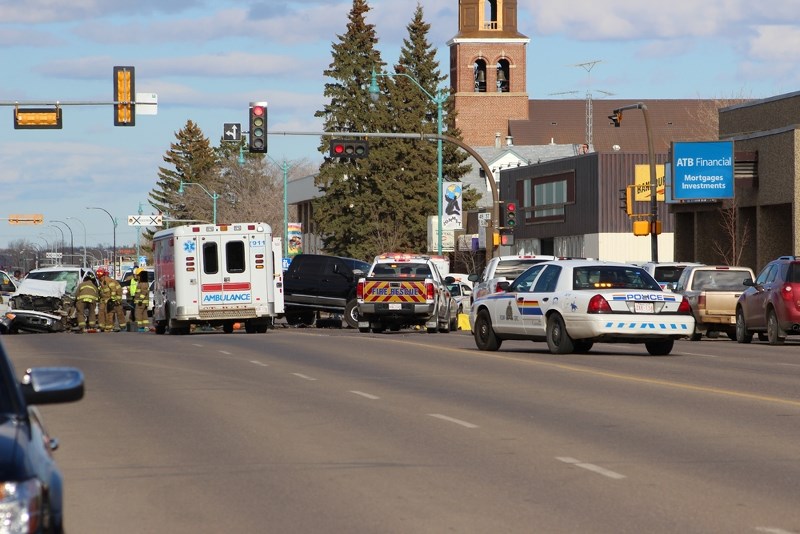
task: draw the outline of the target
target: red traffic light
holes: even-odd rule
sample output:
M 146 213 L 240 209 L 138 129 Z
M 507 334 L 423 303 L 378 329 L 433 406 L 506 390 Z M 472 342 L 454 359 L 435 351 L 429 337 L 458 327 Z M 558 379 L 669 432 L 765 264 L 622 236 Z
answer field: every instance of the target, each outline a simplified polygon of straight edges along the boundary
M 332 147 L 332 152 L 334 155 L 338 155 L 340 156 L 344 154 L 345 150 L 345 148 L 343 144 L 334 144 Z
M 260 106 L 253 106 L 252 111 L 253 115 L 258 116 L 262 116 L 264 113 L 264 108 Z
M 514 212 L 516 209 L 515 203 L 511 202 L 506 204 L 506 208 L 508 212 Z
M 362 140 L 346 140 L 336 139 L 331 141 L 329 153 L 330 157 L 354 158 L 362 158 L 367 157 L 369 150 L 369 146 L 368 141 Z

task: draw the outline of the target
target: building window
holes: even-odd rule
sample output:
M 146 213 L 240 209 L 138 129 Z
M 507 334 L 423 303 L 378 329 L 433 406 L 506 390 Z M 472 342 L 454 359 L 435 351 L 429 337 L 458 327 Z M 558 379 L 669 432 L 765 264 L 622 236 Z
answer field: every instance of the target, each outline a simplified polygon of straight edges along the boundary
M 483 59 L 479 59 L 475 61 L 473 66 L 474 70 L 474 92 L 486 92 L 486 63 Z
M 509 76 L 510 74 L 509 61 L 505 59 L 501 59 L 497 64 L 496 69 L 496 80 L 497 92 L 509 92 L 509 87 L 510 81 Z
M 523 182 L 523 201 L 525 208 L 525 222 L 530 223 L 563 221 L 565 217 L 565 205 L 575 202 L 574 173 L 570 172 L 558 175 L 528 179 Z

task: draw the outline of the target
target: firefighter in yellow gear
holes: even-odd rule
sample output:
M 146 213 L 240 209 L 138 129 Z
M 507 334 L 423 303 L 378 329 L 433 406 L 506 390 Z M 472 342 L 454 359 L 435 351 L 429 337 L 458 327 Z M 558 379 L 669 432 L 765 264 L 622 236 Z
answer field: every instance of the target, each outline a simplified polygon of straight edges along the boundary
M 149 287 L 148 272 L 142 269 L 137 276 L 138 279 L 135 288 L 135 292 L 133 297 L 134 307 L 134 318 L 139 332 L 149 332 L 149 321 L 147 313 L 149 306 Z
M 115 279 L 109 275 L 105 268 L 99 267 L 96 272 L 98 280 L 100 285 L 99 290 L 100 294 L 99 319 L 100 328 L 105 332 L 120 332 L 120 326 L 125 323 L 124 314 L 122 304 L 122 296 L 123 292 L 121 284 Z
M 82 282 L 78 286 L 76 294 L 76 302 L 78 329 L 80 331 L 96 331 L 96 318 L 95 309 L 99 300 L 99 292 L 95 275 L 90 270 L 84 277 Z

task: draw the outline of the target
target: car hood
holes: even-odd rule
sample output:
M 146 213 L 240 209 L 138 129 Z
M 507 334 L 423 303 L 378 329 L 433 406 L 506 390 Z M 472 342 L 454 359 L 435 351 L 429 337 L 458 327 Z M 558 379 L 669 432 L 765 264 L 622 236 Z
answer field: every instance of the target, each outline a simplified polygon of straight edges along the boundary
M 31 295 L 36 296 L 61 298 L 66 292 L 66 281 L 50 281 L 25 278 L 14 294 L 15 295 Z
M 23 428 L 16 420 L 5 415 L 0 415 L 0 481 L 9 481 L 22 480 L 27 469 L 26 465 L 20 465 L 20 451 L 19 440 L 24 437 L 21 433 Z

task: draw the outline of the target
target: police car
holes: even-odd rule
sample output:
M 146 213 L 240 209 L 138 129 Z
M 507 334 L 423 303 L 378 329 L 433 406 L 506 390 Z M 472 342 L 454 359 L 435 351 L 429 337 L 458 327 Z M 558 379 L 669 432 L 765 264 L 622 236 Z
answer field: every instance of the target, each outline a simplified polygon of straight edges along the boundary
M 500 293 L 494 293 L 475 300 L 471 308 L 470 321 L 476 344 L 480 350 L 496 351 L 504 340 L 518 339 L 545 342 L 553 354 L 588 353 L 595 342 L 643 343 L 650 355 L 665 355 L 671 352 L 675 340 L 689 336 L 694 332 L 695 323 L 689 303 L 680 295 L 665 291 L 643 268 L 627 264 L 587 260 L 560 260 L 534 265 L 518 277 Z

